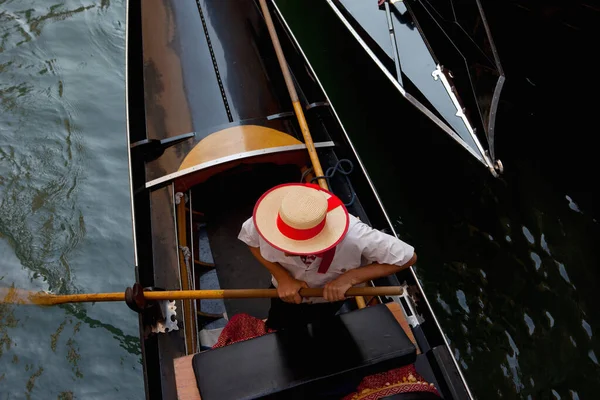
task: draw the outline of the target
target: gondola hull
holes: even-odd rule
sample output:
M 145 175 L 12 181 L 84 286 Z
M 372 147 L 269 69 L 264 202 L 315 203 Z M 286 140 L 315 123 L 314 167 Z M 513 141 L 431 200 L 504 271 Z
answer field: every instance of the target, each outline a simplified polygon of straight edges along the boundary
M 223 288 L 268 286 L 269 275 L 236 238 L 241 222 L 250 216 L 253 205 L 262 192 L 279 183 L 300 181 L 301 177 L 310 176 L 308 156 L 260 9 L 254 1 L 192 0 L 130 0 L 128 5 L 127 48 L 127 89 L 128 135 L 137 281 L 146 288 L 174 290 L 204 288 L 208 275 Z M 349 182 L 341 173 L 330 179 L 331 189 L 344 201 L 352 201 L 348 208 L 350 212 L 373 227 L 393 233 L 393 228 L 373 186 L 327 97 L 298 46 L 280 18 L 276 18 L 277 28 L 324 170 L 335 167 L 342 158 L 355 166 Z M 257 300 L 229 300 L 217 305 L 187 300 L 173 302 L 177 315 L 177 328 L 156 334 L 156 316 L 144 311 L 140 315 L 140 332 L 147 399 L 177 399 L 174 360 L 203 350 L 203 331 L 240 311 L 263 317 L 269 302 Z M 396 276 L 379 280 L 375 285 L 395 285 L 406 282 L 424 302 L 412 310 L 412 329 L 422 353 L 420 360 L 432 370 L 445 398 L 470 398 L 468 389 L 411 268 Z M 400 297 L 374 300 L 401 303 Z

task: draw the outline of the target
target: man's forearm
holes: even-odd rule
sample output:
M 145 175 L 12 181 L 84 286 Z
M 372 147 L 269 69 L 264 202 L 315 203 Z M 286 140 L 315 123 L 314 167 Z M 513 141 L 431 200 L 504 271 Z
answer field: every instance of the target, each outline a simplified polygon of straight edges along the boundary
M 400 266 L 388 264 L 371 264 L 366 266 L 351 270 L 345 273 L 350 276 L 349 277 L 353 286 L 379 278 L 391 275 L 399 272 L 411 266 L 415 263 L 417 258 L 415 253 L 411 259 L 404 265 Z
M 287 270 L 277 263 L 274 263 L 264 259 L 260 253 L 260 248 L 250 247 L 250 250 L 254 256 L 264 267 L 268 269 L 278 282 L 279 282 L 288 278 L 291 278 L 291 276 Z

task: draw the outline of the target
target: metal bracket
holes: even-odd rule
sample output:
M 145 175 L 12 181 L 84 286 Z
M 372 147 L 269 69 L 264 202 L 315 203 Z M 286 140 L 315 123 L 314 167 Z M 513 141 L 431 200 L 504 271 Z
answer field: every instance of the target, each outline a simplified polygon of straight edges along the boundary
M 418 326 L 426 320 L 418 313 L 417 314 L 415 301 L 409 292 L 409 285 L 405 282 L 401 286 L 403 289 L 403 294 L 398 296 L 391 296 L 396 302 L 400 304 L 406 318 L 410 326 L 414 328 Z
M 318 107 L 330 107 L 330 104 L 326 101 L 323 101 L 319 102 L 314 102 L 309 104 L 305 106 L 305 108 L 307 111 Z
M 270 115 L 265 118 L 270 121 L 272 120 L 281 119 L 290 118 L 295 116 L 295 113 L 291 111 L 287 112 L 283 112 Z
M 163 139 L 146 139 L 130 144 L 130 148 L 134 151 L 140 152 L 144 154 L 145 161 L 151 161 L 161 156 L 167 148 L 194 137 L 197 133 L 193 132 L 183 134 Z
M 295 117 L 295 112 L 291 111 L 287 111 L 289 112 L 283 112 L 270 115 L 265 118 L 270 121 L 273 120 L 291 118 Z M 306 110 L 310 110 L 314 108 L 321 107 L 329 107 L 330 105 L 329 103 L 325 101 L 320 101 L 322 102 L 314 102 L 307 105 L 305 107 Z
M 128 287 L 125 291 L 125 299 L 126 303 L 130 309 L 142 315 L 145 327 L 145 332 L 149 331 L 153 333 L 167 333 L 175 330 L 179 330 L 176 311 L 176 306 L 174 301 L 165 300 L 163 301 L 149 301 L 144 298 L 143 291 L 150 291 L 163 290 L 156 288 L 143 288 L 139 283 L 135 283 L 132 287 Z

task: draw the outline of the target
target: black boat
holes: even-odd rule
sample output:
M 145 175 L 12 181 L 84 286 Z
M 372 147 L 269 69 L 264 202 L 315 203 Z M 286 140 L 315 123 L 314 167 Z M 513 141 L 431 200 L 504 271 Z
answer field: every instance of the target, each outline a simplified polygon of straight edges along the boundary
M 257 262 L 237 236 L 242 222 L 251 215 L 253 206 L 263 192 L 279 183 L 298 182 L 311 176 L 309 159 L 260 6 L 254 0 L 129 0 L 127 20 L 127 113 L 136 272 L 137 282 L 146 288 L 173 290 L 249 288 L 267 288 L 271 274 Z M 349 381 L 409 363 L 446 399 L 471 399 L 469 389 L 412 268 L 394 276 L 372 282 L 372 286 L 404 286 L 403 295 L 365 298 L 366 309 L 354 305 L 323 327 L 311 327 L 311 334 L 292 330 L 273 333 L 211 351 L 212 339 L 234 314 L 245 313 L 264 319 L 270 303 L 267 299 L 186 300 L 170 302 L 138 304 L 146 396 L 150 399 L 184 398 L 178 391 L 174 363 L 195 354 L 195 383 L 203 399 L 250 398 L 334 398 Z M 347 204 L 348 211 L 373 227 L 395 235 L 394 228 L 333 107 L 282 19 L 273 12 L 281 43 L 322 164 L 328 172 L 330 189 Z M 320 353 L 319 368 L 303 357 Z M 335 363 L 327 362 L 331 352 L 345 354 Z M 397 321 L 408 322 L 403 330 Z M 340 333 L 332 343 L 331 333 Z
M 480 0 L 458 2 L 451 0 L 434 1 L 424 0 L 326 0 L 338 19 L 351 33 L 356 40 L 384 73 L 405 99 L 427 116 L 485 166 L 496 176 L 504 170 L 495 153 L 495 121 L 500 97 L 505 80 L 503 69 Z

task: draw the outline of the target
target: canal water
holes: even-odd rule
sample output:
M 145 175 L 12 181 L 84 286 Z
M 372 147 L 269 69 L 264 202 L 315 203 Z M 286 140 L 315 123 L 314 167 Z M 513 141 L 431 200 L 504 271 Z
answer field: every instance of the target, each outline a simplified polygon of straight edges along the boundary
M 0 0 L 0 285 L 32 290 L 50 290 L 57 293 L 120 291 L 134 281 L 134 276 L 126 145 L 125 102 L 125 0 L 14 1 Z M 59 307 L 12 306 L 0 303 L 0 399 L 140 399 L 144 397 L 137 317 L 123 304 L 93 304 Z

